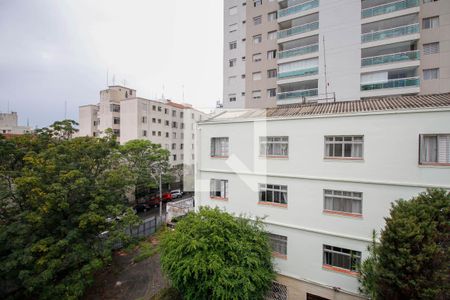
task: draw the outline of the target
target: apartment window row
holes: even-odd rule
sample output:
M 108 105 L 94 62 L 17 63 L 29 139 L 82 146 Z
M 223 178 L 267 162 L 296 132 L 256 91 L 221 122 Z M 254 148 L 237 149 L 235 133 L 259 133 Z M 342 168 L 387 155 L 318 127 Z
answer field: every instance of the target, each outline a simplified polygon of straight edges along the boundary
M 360 216 L 362 215 L 362 203 L 363 197 L 361 192 L 346 191 L 334 190 L 330 190 L 326 189 L 328 190 L 324 190 L 324 212 L 329 213 L 335 213 L 347 215 Z
M 113 112 L 120 112 L 120 105 L 116 104 L 110 104 L 110 111 Z
M 435 28 L 439 27 L 439 17 L 437 16 L 433 16 L 435 17 L 423 18 L 422 23 L 422 28 L 424 29 L 428 29 Z
M 450 165 L 450 134 L 426 134 L 420 136 L 420 163 L 425 165 L 429 164 L 446 165 Z
M 286 185 L 263 184 L 259 184 L 259 202 L 263 204 L 266 203 L 270 204 L 274 204 L 287 205 L 288 196 L 287 187 Z
M 364 141 L 363 136 L 325 136 L 325 158 L 337 158 L 362 159 L 363 155 L 363 143 Z
M 288 153 L 289 147 L 288 145 L 289 141 L 287 136 L 267 136 L 265 137 L 260 137 L 259 140 L 260 152 L 259 150 L 260 156 L 267 157 L 288 157 Z
M 434 68 L 430 69 L 424 69 L 423 72 L 423 79 L 426 80 L 432 80 L 439 79 L 439 68 Z
M 228 180 L 216 179 L 211 179 L 210 182 L 210 197 L 212 198 L 227 199 L 228 197 Z
M 228 157 L 229 155 L 229 138 L 227 137 L 213 137 L 215 138 L 211 138 L 211 157 Z

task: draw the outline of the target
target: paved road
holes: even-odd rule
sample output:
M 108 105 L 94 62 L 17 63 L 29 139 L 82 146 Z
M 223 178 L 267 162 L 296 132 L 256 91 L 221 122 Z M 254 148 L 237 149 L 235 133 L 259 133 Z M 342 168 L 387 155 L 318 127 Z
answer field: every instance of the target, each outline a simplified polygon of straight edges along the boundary
M 159 215 L 159 207 L 155 207 L 157 208 L 152 208 L 152 209 L 146 212 L 139 213 L 138 216 L 144 219 L 155 216 Z M 184 199 L 189 198 L 193 196 L 192 194 L 185 194 L 180 198 L 172 200 L 174 201 L 178 201 Z M 163 215 L 166 211 L 166 203 L 163 203 L 162 211 Z

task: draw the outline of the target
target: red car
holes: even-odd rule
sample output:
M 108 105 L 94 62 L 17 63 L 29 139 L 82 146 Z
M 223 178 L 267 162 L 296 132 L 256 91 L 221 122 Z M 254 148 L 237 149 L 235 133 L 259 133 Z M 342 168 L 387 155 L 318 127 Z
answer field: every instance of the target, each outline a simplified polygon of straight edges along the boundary
M 160 202 L 160 198 L 159 193 L 157 194 L 150 195 L 147 203 L 152 206 L 159 206 Z M 162 194 L 162 199 L 164 203 L 168 202 L 172 200 L 172 196 L 171 193 L 167 193 L 167 192 Z

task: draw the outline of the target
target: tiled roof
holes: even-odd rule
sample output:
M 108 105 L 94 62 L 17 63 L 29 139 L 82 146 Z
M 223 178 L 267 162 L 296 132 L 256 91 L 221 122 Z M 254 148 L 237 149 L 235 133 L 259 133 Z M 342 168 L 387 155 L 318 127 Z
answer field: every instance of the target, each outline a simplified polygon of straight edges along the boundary
M 186 105 L 174 102 L 170 100 L 167 100 L 167 104 L 170 106 L 181 109 L 191 108 L 191 106 Z
M 256 118 L 266 117 L 271 118 L 296 117 L 309 116 L 332 115 L 359 113 L 365 113 L 387 111 L 395 111 L 420 109 L 441 108 L 450 108 L 450 93 L 442 94 L 420 95 L 376 98 L 371 98 L 362 100 L 342 101 L 323 103 L 315 103 L 295 104 L 281 105 L 273 108 L 261 109 L 255 109 L 226 111 L 209 120 L 239 119 Z

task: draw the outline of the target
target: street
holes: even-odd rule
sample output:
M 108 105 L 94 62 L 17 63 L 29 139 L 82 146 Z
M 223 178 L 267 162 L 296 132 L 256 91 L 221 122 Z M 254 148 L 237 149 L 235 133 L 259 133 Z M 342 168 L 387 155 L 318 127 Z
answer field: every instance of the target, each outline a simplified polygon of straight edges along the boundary
M 145 219 L 151 217 L 159 215 L 159 207 L 155 207 L 146 212 L 144 212 L 138 213 L 138 215 L 141 219 Z M 191 193 L 187 192 L 183 194 L 184 195 L 180 198 L 174 199 L 171 201 L 169 202 L 173 202 L 188 198 L 192 197 L 194 195 Z M 162 211 L 163 215 L 166 211 L 166 203 L 163 203 Z

